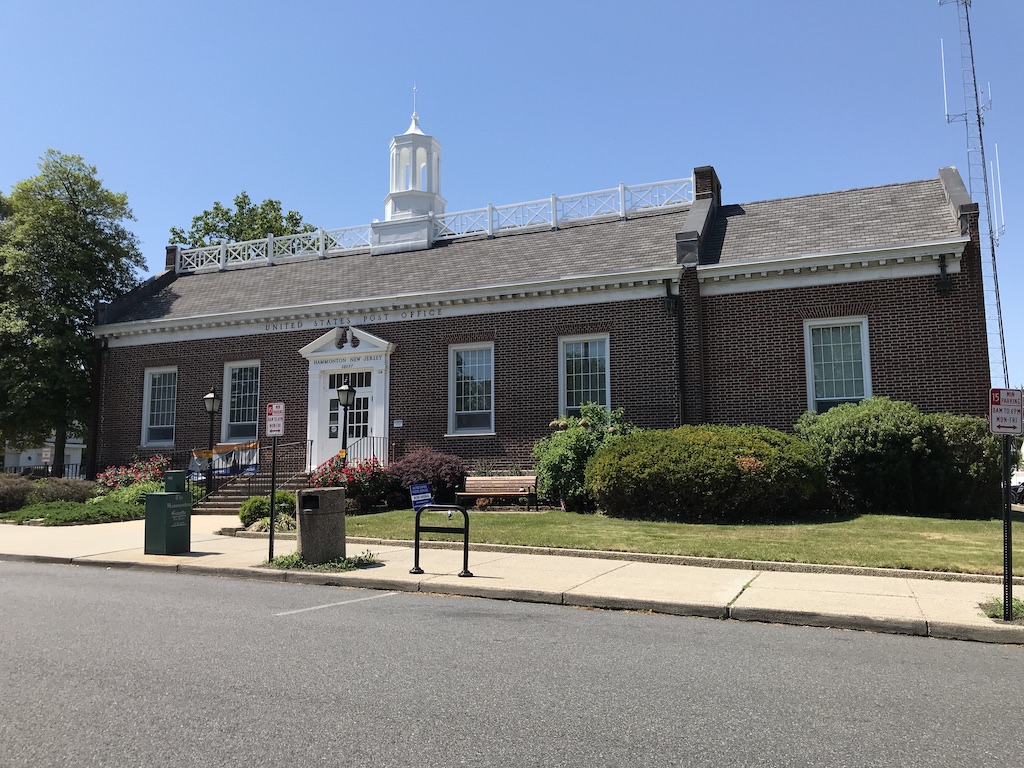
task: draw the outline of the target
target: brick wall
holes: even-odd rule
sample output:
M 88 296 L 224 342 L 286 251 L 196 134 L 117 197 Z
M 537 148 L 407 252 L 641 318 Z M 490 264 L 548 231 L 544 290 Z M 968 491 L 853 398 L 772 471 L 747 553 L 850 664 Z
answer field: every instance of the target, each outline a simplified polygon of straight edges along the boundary
M 938 295 L 936 277 L 919 277 L 702 298 L 701 307 L 704 356 L 703 420 L 714 423 L 755 423 L 788 430 L 808 407 L 803 322 L 808 319 L 861 315 L 868 317 L 872 395 L 911 401 L 925 412 L 947 411 L 986 417 L 989 377 L 983 303 L 977 249 L 969 250 L 964 262 L 965 272 L 952 276 L 952 291 L 945 297 Z M 696 386 L 687 378 L 683 387 Z
M 625 408 L 627 419 L 646 427 L 670 427 L 679 424 L 676 317 L 659 298 L 598 305 L 542 309 L 475 316 L 359 326 L 364 330 L 397 345 L 391 357 L 391 397 L 389 420 L 402 419 L 404 425 L 391 431 L 400 454 L 424 447 L 458 454 L 470 462 L 485 459 L 497 468 L 533 465 L 529 455 L 534 441 L 549 433 L 548 424 L 558 411 L 558 336 L 608 332 L 612 406 Z M 234 360 L 261 360 L 260 403 L 283 401 L 287 404 L 286 434 L 279 442 L 306 442 L 308 363 L 297 351 L 323 334 L 322 329 L 233 338 L 110 349 L 104 363 L 99 450 L 100 467 L 159 451 L 140 448 L 145 367 L 178 365 L 175 451 L 207 446 L 209 422 L 201 398 L 213 385 L 222 390 L 224 364 Z M 494 341 L 495 437 L 446 437 L 448 413 L 448 345 L 477 341 Z

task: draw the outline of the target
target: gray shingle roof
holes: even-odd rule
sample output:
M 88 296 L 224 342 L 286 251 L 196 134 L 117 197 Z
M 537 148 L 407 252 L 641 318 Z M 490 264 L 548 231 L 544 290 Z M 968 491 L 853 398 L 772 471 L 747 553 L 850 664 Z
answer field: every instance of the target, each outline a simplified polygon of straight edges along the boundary
M 941 181 L 935 179 L 737 205 L 728 205 L 720 208 L 705 244 L 701 264 L 733 263 L 773 258 L 845 251 L 937 241 L 960 236 L 959 225 L 953 215 Z
M 427 250 L 376 256 L 365 253 L 225 271 L 182 275 L 150 299 L 135 304 L 106 323 L 179 318 L 264 308 L 275 308 L 317 303 L 486 287 L 594 274 L 610 274 L 647 268 L 669 267 L 675 264 L 674 238 L 686 216 L 686 207 L 669 213 L 650 214 L 623 221 L 615 219 L 579 223 L 559 230 L 524 231 L 488 239 L 484 237 L 442 242 Z
M 574 224 L 558 231 L 541 230 L 511 233 L 489 240 L 484 237 L 443 242 L 428 250 L 375 256 L 365 253 L 225 271 L 180 275 L 167 285 L 109 312 L 104 323 L 186 318 L 249 310 L 282 308 L 336 301 L 385 299 L 400 295 L 480 288 L 587 275 L 611 274 L 676 265 L 675 234 L 684 229 L 688 208 L 654 212 L 627 220 L 609 219 Z M 703 248 L 702 264 L 737 262 L 940 240 L 960 235 L 939 179 L 721 207 Z

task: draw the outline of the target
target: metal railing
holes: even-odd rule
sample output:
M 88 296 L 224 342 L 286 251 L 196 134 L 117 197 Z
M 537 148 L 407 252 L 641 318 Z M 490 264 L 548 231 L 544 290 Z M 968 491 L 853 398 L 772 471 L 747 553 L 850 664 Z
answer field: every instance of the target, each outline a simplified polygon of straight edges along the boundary
M 5 467 L 2 470 L 4 474 L 25 476 L 34 479 L 38 478 L 55 476 L 53 465 L 47 464 L 38 465 Z M 81 479 L 85 478 L 84 467 L 79 464 L 75 464 L 65 463 L 62 477 L 69 478 Z
M 681 179 L 634 185 L 621 184 L 616 188 L 563 196 L 553 195 L 545 199 L 499 206 L 489 204 L 484 208 L 441 214 L 434 218 L 435 238 L 447 240 L 483 234 L 490 236 L 510 230 L 546 226 L 556 230 L 561 223 L 613 216 L 625 218 L 632 212 L 689 205 L 693 200 L 693 179 Z M 372 243 L 372 224 L 328 230 L 321 228 L 314 231 L 233 243 L 224 243 L 178 251 L 175 268 L 178 273 L 213 268 L 220 270 L 239 265 L 270 265 L 291 259 L 316 256 L 320 259 L 368 250 Z
M 390 463 L 390 444 L 386 437 L 365 436 L 354 440 L 347 445 L 347 461 L 348 465 L 375 458 L 385 467 Z
M 276 478 L 276 484 L 279 488 L 288 481 L 300 475 L 305 477 L 307 466 L 307 445 L 304 441 L 277 445 Z M 244 479 L 249 497 L 270 495 L 272 477 L 271 473 L 272 445 L 261 445 L 259 456 L 259 469 L 257 473 L 248 475 Z

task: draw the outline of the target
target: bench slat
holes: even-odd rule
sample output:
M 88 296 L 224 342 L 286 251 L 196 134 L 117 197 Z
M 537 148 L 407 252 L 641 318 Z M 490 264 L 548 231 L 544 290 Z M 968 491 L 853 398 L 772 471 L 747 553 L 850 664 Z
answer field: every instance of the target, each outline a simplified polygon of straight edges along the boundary
M 457 492 L 457 497 L 468 498 L 489 496 L 525 496 L 536 504 L 537 491 L 536 486 L 536 476 L 477 476 L 466 478 L 464 491 Z

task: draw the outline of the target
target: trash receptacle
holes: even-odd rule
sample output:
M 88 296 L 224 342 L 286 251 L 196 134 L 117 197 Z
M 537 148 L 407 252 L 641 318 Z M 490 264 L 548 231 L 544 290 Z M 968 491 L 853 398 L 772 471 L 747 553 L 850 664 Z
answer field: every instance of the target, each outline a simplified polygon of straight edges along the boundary
M 145 514 L 145 538 L 144 553 L 170 555 L 190 552 L 191 493 L 146 493 Z
M 296 491 L 297 520 L 296 543 L 298 553 L 305 562 L 318 564 L 346 557 L 345 526 L 345 488 L 317 488 Z

